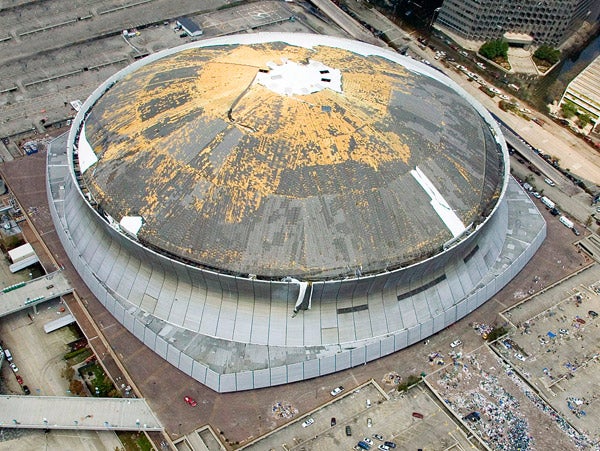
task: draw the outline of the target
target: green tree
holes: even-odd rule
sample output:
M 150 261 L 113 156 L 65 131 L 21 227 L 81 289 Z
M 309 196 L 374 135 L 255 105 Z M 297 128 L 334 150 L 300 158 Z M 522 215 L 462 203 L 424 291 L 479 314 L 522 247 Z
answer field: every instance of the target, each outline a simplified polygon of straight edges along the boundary
M 578 116 L 578 122 L 580 127 L 583 128 L 587 126 L 587 125 L 591 123 L 592 119 L 590 115 L 586 113 L 583 113 Z
M 536 50 L 534 54 L 534 58 L 545 61 L 551 65 L 557 63 L 560 59 L 561 52 L 553 47 L 546 45 L 542 45 Z
M 561 107 L 562 115 L 566 118 L 570 118 L 574 116 L 577 112 L 577 108 L 576 105 L 571 102 L 567 101 L 561 105 Z
M 507 56 L 508 47 L 509 47 L 507 42 L 501 39 L 498 40 L 488 41 L 481 46 L 479 50 L 479 54 L 488 59 L 493 60 L 498 57 L 506 58 Z

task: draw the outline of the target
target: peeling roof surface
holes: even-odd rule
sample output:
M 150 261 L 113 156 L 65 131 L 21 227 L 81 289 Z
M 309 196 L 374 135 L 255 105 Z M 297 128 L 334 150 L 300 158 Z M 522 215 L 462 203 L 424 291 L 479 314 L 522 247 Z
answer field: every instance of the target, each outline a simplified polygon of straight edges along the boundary
M 83 174 L 87 186 L 102 208 L 118 222 L 125 216 L 142 216 L 143 224 L 137 235 L 139 240 L 183 259 L 228 272 L 273 277 L 319 278 L 378 271 L 432 256 L 455 235 L 432 205 L 432 199 L 410 172 L 418 167 L 463 225 L 476 222 L 491 211 L 501 190 L 503 177 L 502 155 L 488 125 L 464 97 L 440 81 L 414 70 L 380 55 L 362 56 L 348 48 L 322 44 L 308 48 L 277 41 L 252 44 L 210 45 L 185 49 L 144 65 L 114 84 L 93 106 L 85 124 L 85 137 L 99 160 Z M 285 65 L 290 67 L 287 80 L 271 79 L 286 76 Z M 313 73 L 302 77 L 299 67 Z

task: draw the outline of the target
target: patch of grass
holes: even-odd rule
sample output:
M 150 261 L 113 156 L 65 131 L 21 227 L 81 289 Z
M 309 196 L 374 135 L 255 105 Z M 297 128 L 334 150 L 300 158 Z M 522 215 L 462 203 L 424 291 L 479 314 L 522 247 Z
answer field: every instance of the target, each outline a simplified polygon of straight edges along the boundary
M 151 443 L 148 439 L 145 434 L 126 431 L 117 431 L 116 433 L 123 446 L 124 451 L 151 451 L 153 448 Z
M 409 375 L 406 380 L 399 384 L 397 390 L 400 391 L 405 391 L 410 387 L 420 382 L 421 381 L 421 377 L 417 375 Z

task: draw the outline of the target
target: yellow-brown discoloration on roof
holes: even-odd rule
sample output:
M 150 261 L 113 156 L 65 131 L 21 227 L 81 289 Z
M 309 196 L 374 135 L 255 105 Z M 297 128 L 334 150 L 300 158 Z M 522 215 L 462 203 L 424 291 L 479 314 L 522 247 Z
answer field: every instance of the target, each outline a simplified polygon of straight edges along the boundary
M 311 49 L 276 43 L 188 49 L 141 67 L 115 84 L 94 107 L 86 123 L 86 134 L 100 161 L 84 175 L 89 188 L 102 207 L 118 221 L 123 215 L 142 215 L 146 221 L 139 236 L 157 247 L 208 265 L 242 271 L 249 266 L 261 274 L 290 274 L 346 271 L 348 264 L 369 265 L 370 255 L 377 255 L 378 262 L 385 265 L 430 254 L 450 237 L 447 228 L 429 211 L 420 218 L 415 210 L 430 206 L 425 194 L 404 191 L 416 189 L 409 170 L 434 158 L 432 181 L 442 190 L 451 189 L 451 195 L 468 197 L 460 212 L 465 221 L 478 215 L 481 196 L 470 191 L 481 192 L 480 161 L 457 154 L 461 133 L 439 138 L 445 127 L 455 127 L 458 119 L 444 110 L 463 100 L 448 97 L 450 91 L 383 57 L 363 57 L 344 49 L 322 46 Z M 307 95 L 283 96 L 255 82 L 258 71 L 288 60 L 302 65 L 312 59 L 341 72 L 342 93 L 327 88 Z M 469 136 L 482 139 L 476 123 Z M 430 115 L 431 106 L 439 110 Z
M 280 181 L 278 167 L 296 169 L 300 166 L 335 165 L 351 160 L 368 165 L 374 169 L 395 159 L 408 162 L 410 150 L 398 134 L 371 126 L 373 121 L 385 119 L 392 83 L 397 84 L 399 79 L 390 77 L 389 73 L 393 68 L 396 75 L 406 75 L 402 66 L 392 66 L 383 59 L 357 65 L 352 53 L 338 49 L 320 48 L 316 51 L 295 47 L 286 47 L 284 51 L 275 51 L 269 46 L 233 48 L 193 69 L 194 76 L 179 77 L 176 83 L 153 82 L 157 74 L 187 68 L 194 62 L 193 51 L 182 52 L 177 58 L 161 60 L 153 65 L 153 70 L 135 74 L 137 84 L 140 88 L 131 99 L 131 92 L 121 95 L 112 114 L 128 120 L 110 124 L 107 131 L 130 138 L 98 150 L 103 161 L 138 159 L 140 152 L 152 152 L 144 166 L 155 170 L 148 184 L 156 188 L 146 194 L 146 206 L 139 211 L 147 218 L 153 217 L 162 200 L 159 191 L 170 185 L 177 172 L 191 170 L 170 155 L 166 141 L 185 142 L 191 138 L 185 130 L 179 135 L 160 136 L 160 129 L 179 122 L 185 116 L 201 110 L 207 121 L 217 118 L 228 120 L 228 111 L 234 105 L 231 116 L 244 133 L 252 133 L 263 145 L 255 149 L 237 150 L 251 154 L 240 160 L 233 151 L 209 182 L 229 191 L 231 198 L 225 215 L 228 221 L 240 222 L 248 211 L 254 211 L 260 206 L 261 198 L 277 191 Z M 343 95 L 327 89 L 310 95 L 293 97 L 281 96 L 257 84 L 251 85 L 259 68 L 266 68 L 268 63 L 280 64 L 286 59 L 302 62 L 309 58 L 320 59 L 343 69 Z M 272 143 L 275 138 L 286 151 L 268 156 L 269 163 L 264 161 L 264 155 L 274 150 L 264 143 Z M 153 103 L 158 112 L 148 119 L 143 116 L 144 106 Z M 219 142 L 215 141 L 211 145 L 199 150 L 199 154 L 209 154 Z M 156 133 L 148 139 L 143 132 L 154 128 Z M 199 199 L 194 206 L 201 212 L 204 201 Z M 332 107 L 330 112 L 324 113 L 321 107 Z M 260 159 L 253 159 L 253 153 L 262 154 Z M 385 64 L 385 70 L 378 70 L 378 64 Z M 199 177 L 212 175 L 199 171 Z M 174 108 L 160 104 L 175 103 Z

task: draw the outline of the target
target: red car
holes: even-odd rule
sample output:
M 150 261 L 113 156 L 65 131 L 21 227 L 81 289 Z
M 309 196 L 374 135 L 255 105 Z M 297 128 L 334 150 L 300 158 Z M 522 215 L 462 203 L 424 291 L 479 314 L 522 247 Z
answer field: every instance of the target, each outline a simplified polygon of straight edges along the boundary
M 192 398 L 188 396 L 184 396 L 184 401 L 191 406 L 194 407 L 197 405 L 197 402 Z
M 23 380 L 21 376 L 20 375 L 16 375 L 16 379 L 19 384 L 21 385 L 23 384 Z

